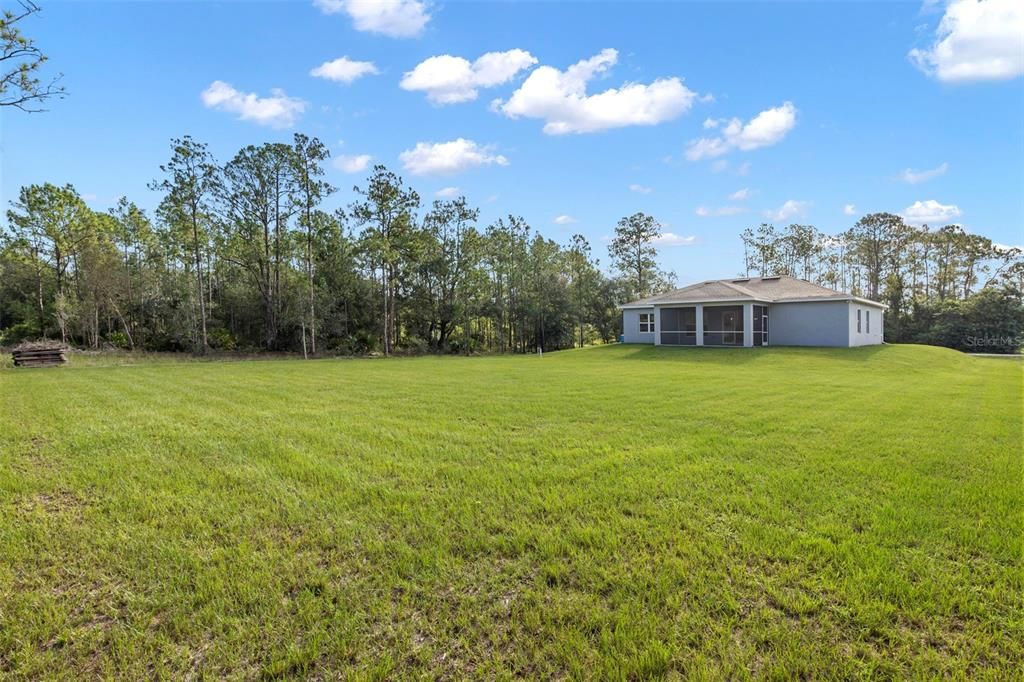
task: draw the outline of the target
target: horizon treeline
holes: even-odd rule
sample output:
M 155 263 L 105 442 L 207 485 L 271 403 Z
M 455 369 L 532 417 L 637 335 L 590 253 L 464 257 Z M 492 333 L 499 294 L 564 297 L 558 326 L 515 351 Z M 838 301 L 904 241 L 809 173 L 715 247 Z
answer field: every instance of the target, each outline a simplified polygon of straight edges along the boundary
M 884 339 L 888 342 L 924 343 L 966 350 L 1012 352 L 1024 345 L 1024 254 L 1020 247 L 1001 245 L 988 238 L 965 231 L 960 225 L 946 225 L 937 229 L 910 225 L 900 216 L 888 213 L 874 213 L 863 216 L 849 229 L 833 236 L 819 231 L 812 225 L 792 224 L 781 230 L 767 223 L 742 231 L 745 275 L 786 274 L 887 304 Z
M 254 350 L 300 352 L 308 354 L 385 352 L 532 352 L 614 341 L 622 330 L 618 304 L 674 287 L 675 275 L 658 269 L 656 242 L 663 229 L 653 217 L 639 212 L 619 220 L 608 248 L 611 269 L 606 273 L 585 237 L 576 233 L 563 245 L 543 236 L 516 214 L 481 226 L 478 210 L 461 197 L 424 203 L 416 191 L 382 165 L 375 166 L 348 206 L 328 213 L 321 205 L 336 189 L 325 180 L 323 165 L 330 153 L 319 140 L 296 133 L 293 142 L 246 146 L 224 164 L 214 159 L 205 144 L 188 137 L 172 140 L 170 159 L 156 171 L 149 187 L 162 197 L 151 215 L 123 196 L 108 212 L 92 210 L 71 185 L 29 185 L 10 203 L 0 241 L 0 345 L 35 338 L 54 338 L 85 348 L 115 347 L 159 351 Z M 871 213 L 842 235 L 830 237 L 807 225 L 792 225 L 779 231 L 769 224 L 743 232 L 745 274 L 790 274 L 888 303 L 893 320 L 911 319 L 919 307 L 969 301 L 981 290 L 995 292 L 1019 306 L 1024 274 L 1019 249 L 1006 249 L 951 225 L 936 231 L 909 227 L 897 216 Z

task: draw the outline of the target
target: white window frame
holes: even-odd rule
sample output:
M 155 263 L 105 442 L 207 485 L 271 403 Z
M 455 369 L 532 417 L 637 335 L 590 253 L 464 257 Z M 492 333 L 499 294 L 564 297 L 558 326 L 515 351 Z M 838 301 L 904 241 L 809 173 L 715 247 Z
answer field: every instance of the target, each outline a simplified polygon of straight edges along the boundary
M 862 309 L 858 307 L 856 311 L 857 329 L 858 334 L 862 333 Z
M 870 334 L 870 310 L 865 310 L 865 333 Z
M 639 315 L 639 333 L 643 334 L 648 333 L 654 333 L 655 329 L 654 316 L 653 312 L 646 313 L 642 311 Z

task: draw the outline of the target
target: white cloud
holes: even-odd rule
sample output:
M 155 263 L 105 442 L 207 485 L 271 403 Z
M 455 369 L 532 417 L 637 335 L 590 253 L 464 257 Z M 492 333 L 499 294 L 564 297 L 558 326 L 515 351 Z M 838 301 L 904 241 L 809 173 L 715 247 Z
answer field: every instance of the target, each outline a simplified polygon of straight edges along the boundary
M 703 129 L 713 129 L 718 127 L 721 123 L 721 119 L 706 118 L 703 124 Z
M 750 161 L 745 161 L 738 166 L 736 170 L 736 175 L 741 176 L 745 176 L 749 174 L 752 165 Z
M 579 221 L 576 218 L 568 215 L 560 215 L 553 219 L 554 224 L 562 225 L 566 225 L 576 223 Z
M 736 149 L 747 151 L 776 144 L 783 139 L 796 124 L 797 108 L 790 102 L 785 102 L 783 105 L 763 111 L 745 124 L 738 118 L 730 119 L 721 129 L 721 135 L 717 137 L 696 139 L 690 142 L 686 152 L 687 158 L 692 161 L 718 157 Z
M 918 184 L 943 175 L 949 170 L 949 164 L 944 162 L 935 168 L 921 171 L 916 171 L 909 168 L 903 170 L 899 175 L 900 179 L 905 182 L 911 184 Z
M 846 204 L 843 208 L 844 215 L 851 216 L 855 215 L 857 211 L 855 204 Z
M 736 206 L 726 206 L 715 208 L 711 208 L 704 206 L 700 206 L 695 211 L 696 215 L 703 217 L 714 217 L 735 215 L 747 211 L 747 208 Z
M 937 29 L 935 42 L 928 49 L 912 49 L 908 55 L 911 61 L 925 73 L 945 82 L 961 83 L 974 81 L 1011 79 L 1024 74 L 1024 46 L 1021 41 L 1024 34 L 1024 4 L 1019 0 L 954 0 L 948 4 Z
M 418 64 L 412 71 L 406 72 L 400 84 L 401 88 L 411 91 L 424 91 L 430 101 L 436 104 L 450 104 L 471 101 L 477 98 L 479 88 L 488 88 L 508 82 L 521 71 L 537 63 L 537 58 L 520 48 L 504 52 L 492 52 L 484 54 L 472 63 L 463 58 L 445 54 L 431 57 Z
M 396 38 L 414 37 L 420 35 L 430 19 L 426 4 L 418 0 L 314 0 L 314 5 L 326 14 L 346 13 L 352 20 L 355 28 L 360 31 L 377 33 Z
M 271 97 L 260 97 L 253 93 L 243 93 L 225 82 L 217 80 L 201 93 L 201 99 L 206 107 L 237 114 L 239 119 L 279 128 L 291 127 L 300 115 L 307 109 L 308 103 L 300 99 L 288 97 L 282 89 L 271 89 Z
M 765 217 L 775 221 L 781 221 L 804 216 L 809 205 L 808 201 L 788 200 L 776 210 L 768 210 L 763 213 Z
M 459 196 L 461 190 L 458 187 L 450 186 L 449 187 L 445 187 L 435 192 L 435 196 L 439 198 L 453 198 Z
M 627 188 L 634 193 L 649 194 L 653 192 L 653 188 L 645 186 L 638 184 L 630 184 Z
M 511 118 L 525 117 L 545 120 L 543 131 L 548 134 L 591 133 L 613 128 L 635 125 L 655 125 L 675 118 L 691 108 L 697 94 L 685 87 L 679 77 L 657 79 L 649 84 L 629 83 L 589 96 L 586 91 L 589 81 L 606 72 L 619 61 L 616 49 L 606 49 L 592 58 L 580 61 L 563 71 L 547 65 L 536 68 L 507 101 L 495 100 L 491 107 Z
M 752 196 L 753 192 L 748 188 L 743 188 L 736 191 L 729 195 L 728 199 L 732 201 L 743 201 L 748 199 Z
M 669 232 L 663 232 L 651 242 L 658 246 L 668 247 L 675 246 L 687 246 L 696 243 L 696 236 L 684 236 Z
M 372 156 L 367 154 L 359 155 L 341 155 L 333 159 L 333 163 L 334 167 L 346 173 L 356 173 L 364 171 L 368 166 L 370 161 L 372 160 Z
M 349 84 L 366 75 L 375 75 L 380 73 L 373 62 L 359 61 L 350 60 L 346 55 L 337 59 L 325 62 L 309 72 L 311 76 L 322 78 L 333 81 Z
M 902 215 L 907 222 L 913 225 L 920 225 L 927 224 L 931 225 L 948 224 L 954 219 L 961 215 L 961 211 L 957 205 L 944 205 L 934 200 L 925 201 L 917 201 L 905 209 Z
M 405 169 L 414 175 L 443 174 L 453 174 L 475 167 L 494 164 L 504 166 L 510 164 L 503 155 L 492 153 L 492 147 L 478 145 L 475 141 L 459 138 L 452 141 L 440 143 L 417 143 L 413 149 L 403 151 L 399 157 Z

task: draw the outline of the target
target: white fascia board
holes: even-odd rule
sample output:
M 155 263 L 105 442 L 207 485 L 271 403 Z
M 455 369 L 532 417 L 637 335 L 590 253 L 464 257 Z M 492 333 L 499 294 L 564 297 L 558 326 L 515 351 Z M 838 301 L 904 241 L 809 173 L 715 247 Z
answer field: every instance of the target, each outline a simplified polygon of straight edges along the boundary
M 687 299 L 668 301 L 660 301 L 651 305 L 658 306 L 690 305 L 703 304 L 716 304 L 721 303 L 725 304 L 732 303 L 737 304 L 748 303 L 767 304 L 773 302 L 769 299 L 755 298 L 717 298 L 713 299 Z
M 859 297 L 854 297 L 852 295 L 850 300 L 858 303 L 879 308 L 886 309 L 886 311 L 889 307 L 888 305 L 872 300 Z
M 811 297 L 783 298 L 774 300 L 773 303 L 791 303 L 814 302 L 855 302 L 883 309 L 888 309 L 887 305 L 867 299 L 847 295 L 840 297 Z

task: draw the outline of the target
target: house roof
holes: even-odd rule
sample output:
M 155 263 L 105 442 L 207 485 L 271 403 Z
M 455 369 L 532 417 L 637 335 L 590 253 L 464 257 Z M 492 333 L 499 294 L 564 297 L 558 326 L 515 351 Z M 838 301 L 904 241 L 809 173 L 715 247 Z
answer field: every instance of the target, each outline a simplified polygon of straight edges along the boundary
M 748 277 L 705 281 L 625 304 L 621 307 L 628 308 L 681 303 L 699 303 L 721 301 L 789 302 L 835 300 L 853 300 L 880 307 L 885 307 L 876 302 L 863 299 L 800 279 L 788 276 L 777 276 L 773 277 Z

